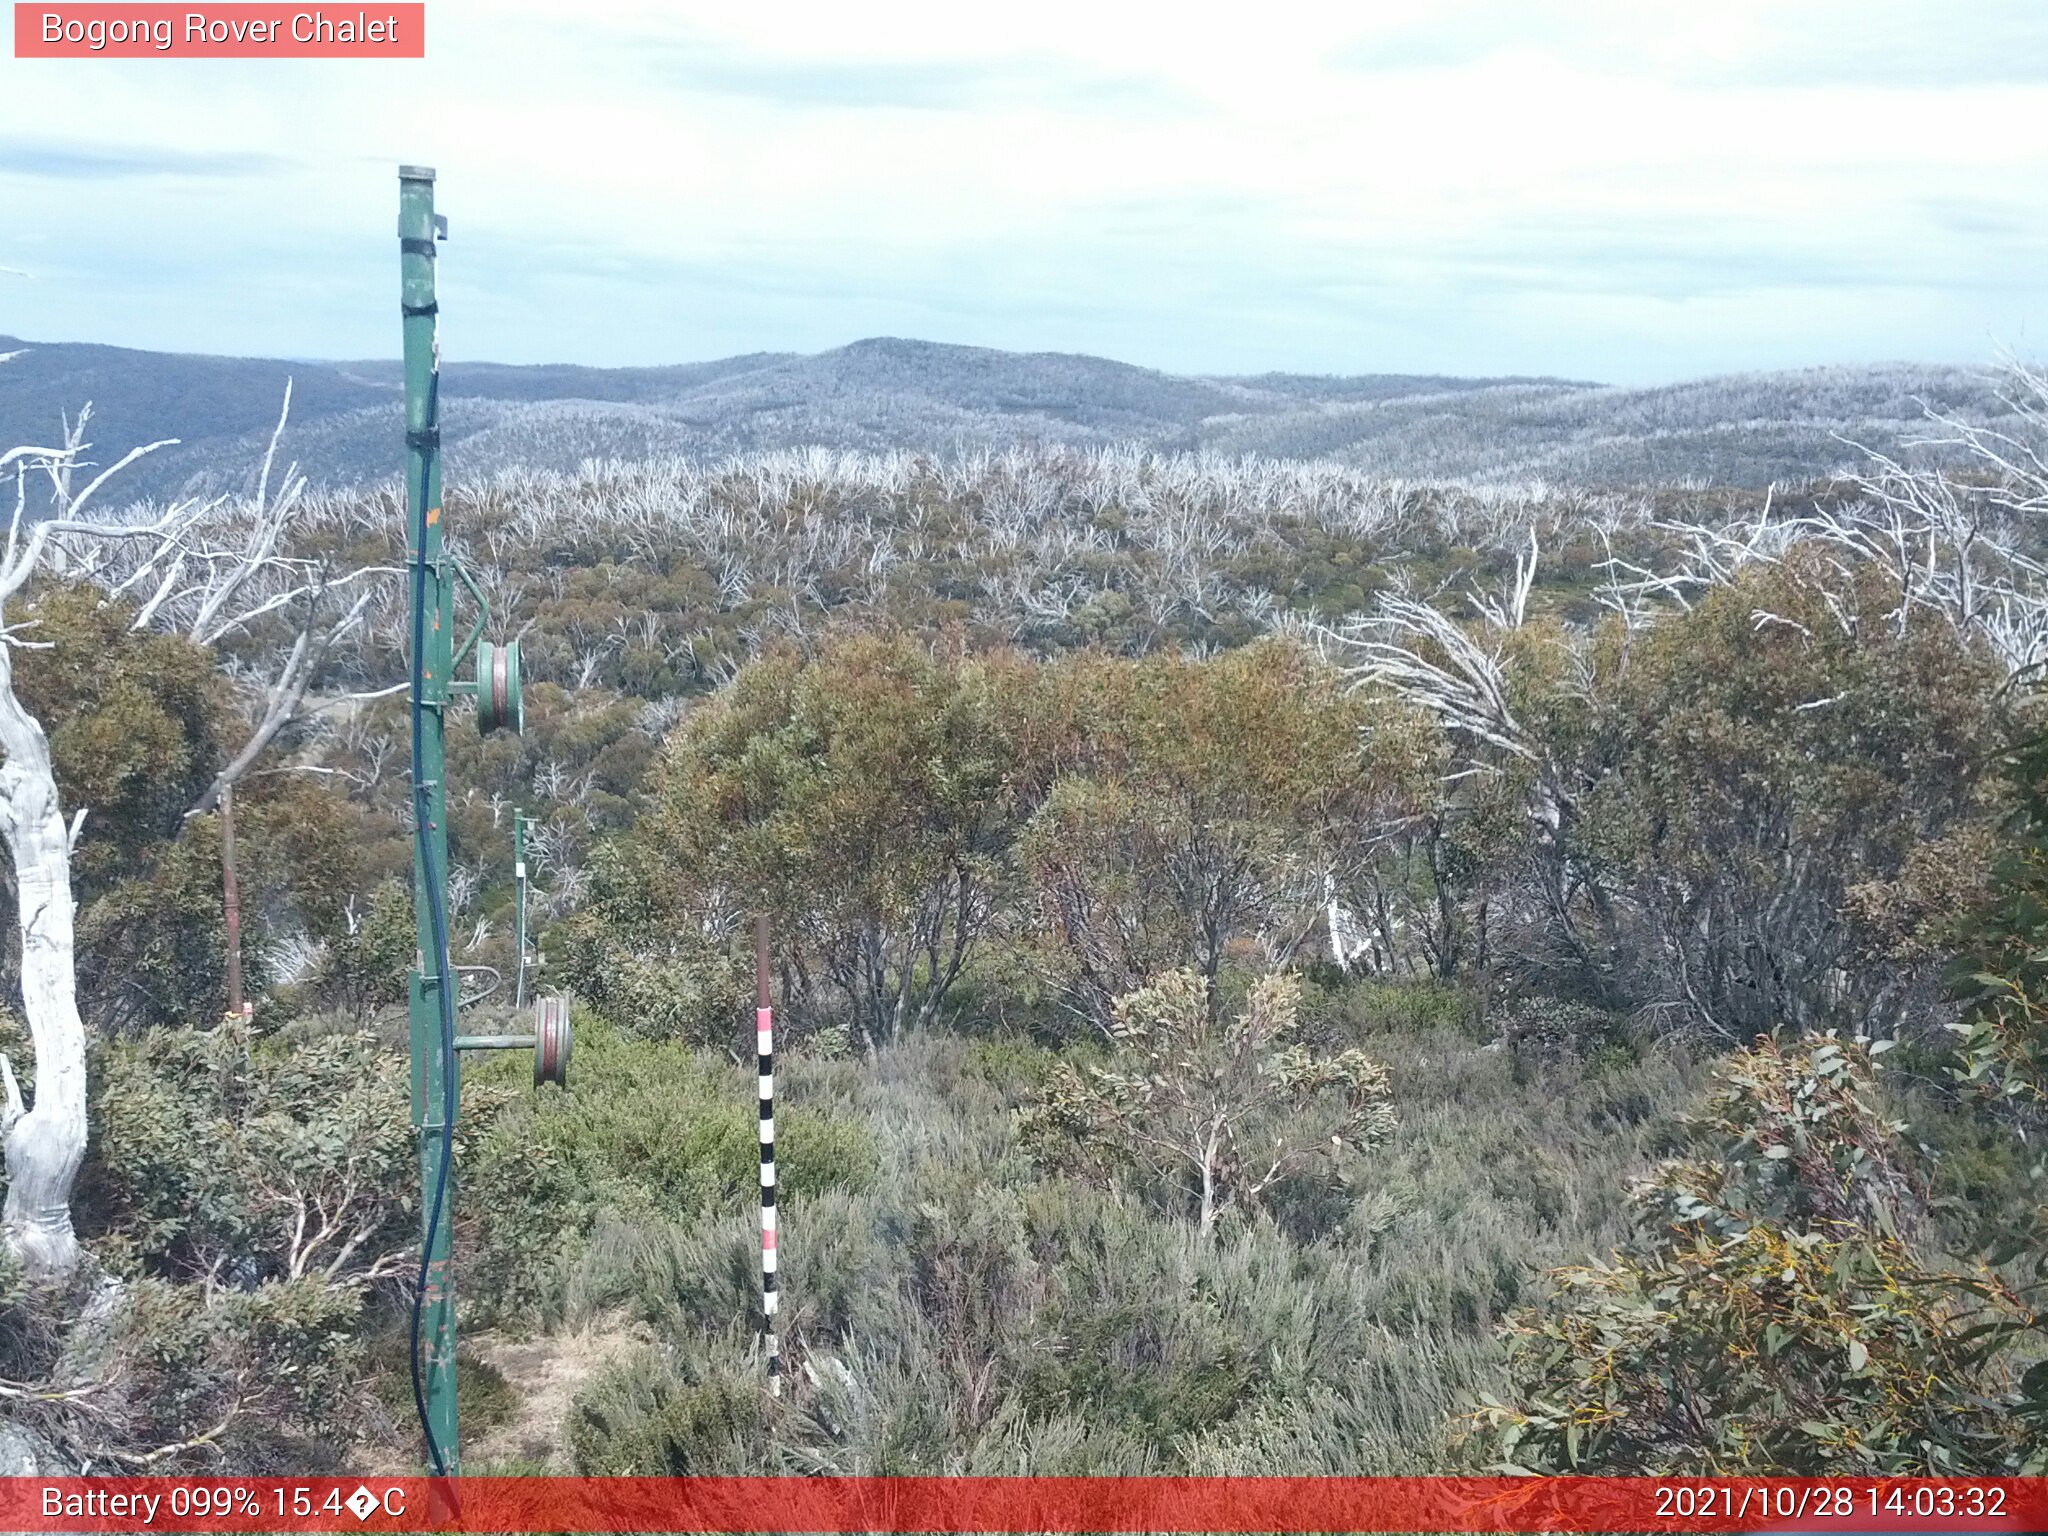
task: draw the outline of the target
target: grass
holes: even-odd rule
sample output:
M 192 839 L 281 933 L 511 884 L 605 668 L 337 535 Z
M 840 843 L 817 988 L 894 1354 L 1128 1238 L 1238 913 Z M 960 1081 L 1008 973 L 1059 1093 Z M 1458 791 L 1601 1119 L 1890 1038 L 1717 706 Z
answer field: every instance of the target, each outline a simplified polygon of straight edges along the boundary
M 1390 1068 L 1399 1127 L 1345 1183 L 1298 1181 L 1274 1207 L 1201 1236 L 1188 1216 L 1149 1191 L 1094 1187 L 1038 1170 L 1018 1147 L 1011 1116 L 1041 1078 L 1049 1050 L 1013 1035 L 910 1037 L 865 1058 L 808 1059 L 799 1047 L 783 1060 L 778 1098 L 873 1156 L 844 1180 L 827 1168 L 783 1191 L 783 1326 L 792 1390 L 778 1402 L 760 1392 L 758 1239 L 750 1194 L 660 1171 L 704 1139 L 686 1123 L 722 1093 L 744 1112 L 752 1082 L 713 1055 L 609 1037 L 569 1098 L 528 1111 L 582 1172 L 603 1189 L 639 1184 L 630 1205 L 587 1204 L 582 1229 L 556 1252 L 547 1288 L 550 1321 L 575 1326 L 623 1308 L 661 1342 L 595 1377 L 576 1402 L 569 1435 L 578 1468 L 595 1471 L 1423 1473 L 1456 1465 L 1454 1419 L 1500 1380 L 1502 1317 L 1541 1293 L 1543 1269 L 1613 1248 L 1628 1232 L 1622 1194 L 1630 1177 L 1670 1150 L 1705 1069 L 1671 1048 L 1528 1061 L 1483 1041 L 1440 993 L 1356 987 L 1325 1024 L 1356 1039 Z M 660 1125 L 672 1143 L 652 1156 Z
M 493 1365 L 464 1346 L 457 1345 L 457 1418 L 465 1436 L 479 1435 L 510 1421 L 520 1408 L 520 1398 L 517 1390 Z M 416 1409 L 413 1395 L 406 1339 L 402 1333 L 393 1332 L 373 1340 L 368 1354 L 370 1390 L 395 1423 L 407 1427 L 415 1422 Z

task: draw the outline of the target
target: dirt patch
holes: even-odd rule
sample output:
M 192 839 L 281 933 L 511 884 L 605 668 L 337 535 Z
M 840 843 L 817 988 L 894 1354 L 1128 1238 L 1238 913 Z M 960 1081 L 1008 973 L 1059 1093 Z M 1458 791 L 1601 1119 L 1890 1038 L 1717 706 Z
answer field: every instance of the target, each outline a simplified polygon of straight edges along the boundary
M 489 1333 L 472 1334 L 465 1344 L 496 1369 L 516 1391 L 520 1405 L 508 1421 L 464 1444 L 464 1471 L 483 1472 L 494 1464 L 515 1462 L 561 1472 L 569 1469 L 564 1431 L 570 1405 L 587 1380 L 606 1365 L 645 1346 L 646 1336 L 630 1326 L 610 1322 L 575 1332 L 516 1339 Z

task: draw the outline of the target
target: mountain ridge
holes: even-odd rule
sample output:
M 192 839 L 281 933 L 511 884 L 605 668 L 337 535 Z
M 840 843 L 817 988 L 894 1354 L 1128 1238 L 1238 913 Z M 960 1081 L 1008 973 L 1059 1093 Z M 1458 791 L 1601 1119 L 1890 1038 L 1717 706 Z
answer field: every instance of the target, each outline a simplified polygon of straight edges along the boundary
M 1084 448 L 1132 442 L 1158 450 L 1334 460 L 1399 478 L 1498 481 L 1538 478 L 1604 485 L 1699 480 L 1751 485 L 1824 475 L 1855 459 L 1844 438 L 1893 446 L 1920 416 L 1920 402 L 1994 418 L 2002 408 L 1988 374 L 1940 365 L 1892 364 L 1735 375 L 1636 389 L 1550 376 L 1462 377 L 1438 373 L 1181 375 L 1081 353 L 1013 352 L 896 337 L 869 337 L 819 353 L 757 352 L 650 368 L 448 361 L 443 368 L 443 432 L 451 478 L 515 468 L 572 470 L 587 459 L 710 456 L 795 447 L 946 452 L 1023 443 Z M 316 484 L 338 487 L 380 480 L 395 471 L 402 377 L 397 359 L 317 361 L 156 352 L 90 343 L 43 343 L 0 335 L 0 351 L 21 354 L 0 367 L 0 443 L 30 442 L 57 429 L 58 414 L 94 402 L 94 457 L 104 463 L 142 441 L 179 438 L 126 473 L 127 495 L 158 498 L 241 489 L 249 480 L 291 379 L 293 417 L 285 448 Z

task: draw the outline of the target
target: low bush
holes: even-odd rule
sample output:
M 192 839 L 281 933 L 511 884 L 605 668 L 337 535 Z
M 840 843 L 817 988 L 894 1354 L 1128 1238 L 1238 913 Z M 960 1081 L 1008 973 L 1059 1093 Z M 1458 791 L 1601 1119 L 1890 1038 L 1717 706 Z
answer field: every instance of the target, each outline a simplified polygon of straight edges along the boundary
M 527 1322 L 559 1302 L 568 1267 L 602 1216 L 629 1226 L 695 1218 L 709 1212 L 753 1207 L 759 1182 L 758 1117 L 752 1075 L 679 1043 L 632 1038 L 579 1008 L 570 1088 L 531 1094 L 514 1081 L 529 1071 L 524 1060 L 477 1064 L 472 1081 L 503 1091 L 504 1104 L 478 1131 L 463 1168 L 464 1202 L 473 1224 L 473 1245 L 465 1265 L 477 1302 Z M 881 1162 L 873 1140 L 859 1124 L 837 1115 L 796 1106 L 777 1113 L 777 1179 L 789 1196 L 834 1188 L 863 1189 L 877 1177 Z
M 269 1280 L 316 1278 L 354 1287 L 397 1275 L 415 1238 L 411 1208 L 416 1164 L 405 1056 L 369 1033 L 335 1034 L 303 1043 L 259 1038 L 243 1023 L 230 1021 L 210 1031 L 156 1030 L 109 1044 L 98 1053 L 92 1112 L 95 1135 L 81 1190 L 87 1223 L 103 1259 L 142 1272 L 244 1288 Z
M 1449 1030 L 1376 1037 L 1400 1115 L 1350 1183 L 1317 1181 L 1329 1206 L 1301 1215 L 1287 1190 L 1203 1234 L 1196 1213 L 1051 1171 L 1024 1154 L 1008 1110 L 1031 1100 L 1063 1058 L 1101 1060 L 1093 1043 L 1059 1054 L 1021 1040 L 911 1035 L 863 1057 L 823 1061 L 797 1051 L 777 1082 L 784 1098 L 851 1121 L 878 1151 L 887 1179 L 790 1191 L 781 1202 L 781 1325 L 789 1386 L 778 1404 L 761 1394 L 758 1233 L 747 1200 L 644 1219 L 601 1215 L 566 1268 L 558 1306 L 568 1324 L 625 1314 L 663 1342 L 661 1351 L 586 1389 L 575 1423 L 579 1465 L 589 1469 L 865 1473 L 1427 1473 L 1452 1464 L 1448 1424 L 1459 1405 L 1501 1384 L 1500 1321 L 1534 1294 L 1540 1268 L 1619 1239 L 1626 1229 L 1610 1194 L 1655 1157 L 1695 1082 L 1684 1057 L 1656 1053 L 1601 1081 L 1599 1092 L 1638 1095 L 1647 1112 L 1603 1127 L 1586 1123 L 1589 1078 L 1580 1063 L 1558 1062 L 1538 1092 L 1516 1087 L 1507 1057 Z M 1543 1148 L 1541 1191 L 1520 1170 Z
M 1509 1401 L 1490 1400 L 1476 1417 L 1490 1454 L 1515 1469 L 1639 1475 L 1954 1475 L 2040 1472 L 2048 1463 L 2021 1424 L 2009 1354 L 1996 1341 L 2002 1322 L 2030 1314 L 1993 1271 L 1955 1269 L 1915 1244 L 1923 1205 L 1900 1129 L 1877 1104 L 1867 1052 L 1824 1038 L 1787 1050 L 1767 1042 L 1730 1057 L 1699 1131 L 1710 1156 L 1665 1165 L 1637 1191 L 1646 1231 L 1615 1262 L 1559 1271 L 1555 1301 L 1518 1319 L 1515 1389 Z

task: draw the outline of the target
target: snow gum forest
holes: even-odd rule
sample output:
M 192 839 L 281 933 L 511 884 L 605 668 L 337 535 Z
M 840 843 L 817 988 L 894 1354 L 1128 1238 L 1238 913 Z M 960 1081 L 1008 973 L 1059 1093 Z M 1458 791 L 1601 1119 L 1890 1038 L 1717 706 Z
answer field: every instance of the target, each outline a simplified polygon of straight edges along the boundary
M 533 818 L 523 846 L 542 984 L 570 997 L 577 1032 L 568 1088 L 537 1092 L 518 1053 L 466 1066 L 456 1176 L 464 1470 L 592 1473 L 2048 1473 L 2048 386 L 2038 374 L 1950 380 L 1911 420 L 1869 391 L 1792 429 L 1729 408 L 1706 427 L 1559 382 L 1498 380 L 1479 416 L 1453 412 L 1455 380 L 1395 408 L 1291 379 L 1209 382 L 1232 420 L 1176 440 L 1171 389 L 1029 441 L 799 447 L 690 441 L 683 407 L 606 406 L 606 430 L 652 433 L 657 451 L 554 464 L 515 450 L 540 419 L 513 402 L 470 421 L 504 451 L 466 464 L 454 445 L 445 525 L 527 674 L 523 735 L 479 734 L 468 706 L 450 712 L 452 959 L 470 971 L 479 1029 L 518 1023 L 488 968 L 515 967 L 515 811 Z M 410 1470 L 421 1454 L 407 1374 L 420 1229 L 405 1016 L 414 959 L 404 500 L 395 478 L 300 473 L 311 457 L 354 463 L 397 415 L 328 381 L 328 413 L 209 438 L 210 489 L 156 468 L 149 423 L 46 394 L 29 426 L 15 400 L 0 455 L 13 518 L 0 565 L 0 1471 Z M 777 1030 L 782 1391 L 771 1395 L 761 1334 L 752 925 L 767 913 Z M 790 432 L 819 429 L 782 359 L 689 388 L 784 391 Z M 1451 467 L 1401 479 L 1358 445 L 1434 422 L 1415 455 Z M 1654 444 L 1690 434 L 1713 451 L 1661 474 Z M 1625 454 L 1600 422 L 1647 411 Z M 1824 444 L 1826 463 L 1792 476 L 1785 459 Z

